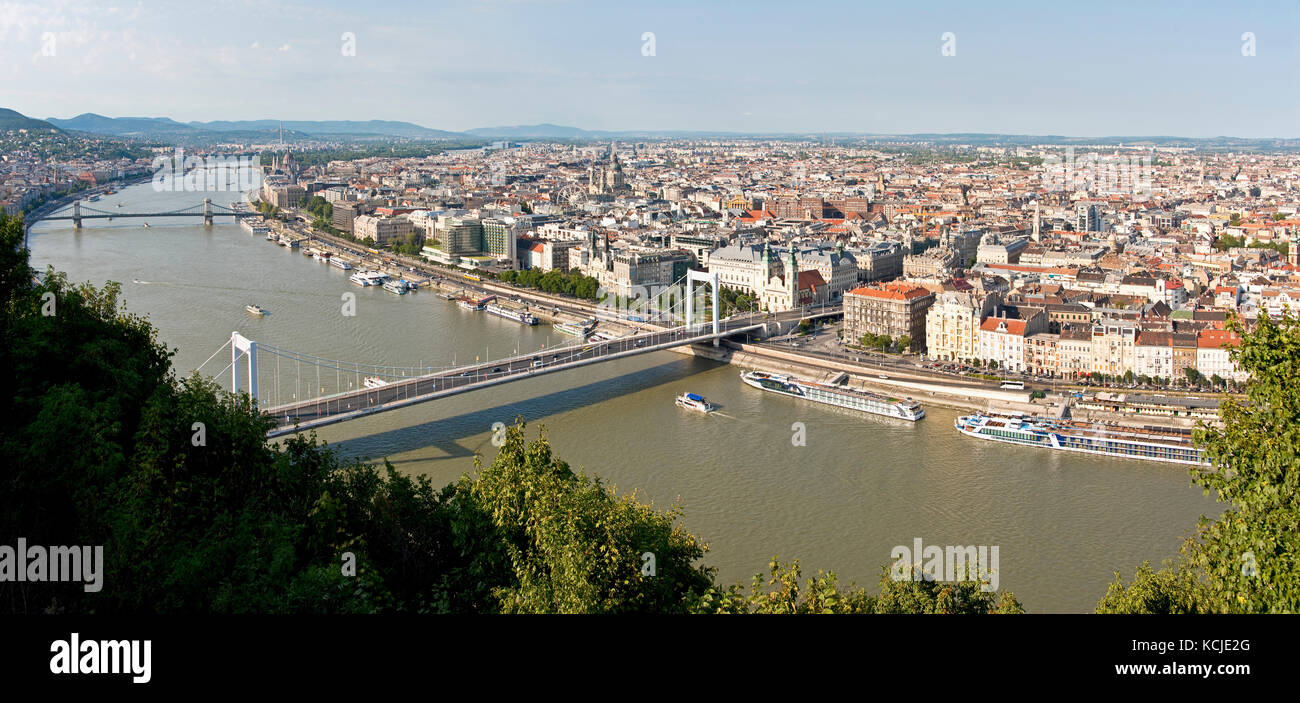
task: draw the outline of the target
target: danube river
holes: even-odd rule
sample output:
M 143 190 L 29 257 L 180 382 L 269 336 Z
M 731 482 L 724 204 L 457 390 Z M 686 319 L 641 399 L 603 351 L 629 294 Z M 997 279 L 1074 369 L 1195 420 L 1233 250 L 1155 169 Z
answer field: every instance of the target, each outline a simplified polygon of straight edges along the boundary
M 323 428 L 318 435 L 348 455 L 391 461 L 398 469 L 446 483 L 473 469 L 476 454 L 491 462 L 491 425 L 523 416 L 532 435 L 545 426 L 557 454 L 573 466 L 664 508 L 680 500 L 687 529 L 711 544 L 706 559 L 724 582 L 747 581 L 774 557 L 800 559 L 806 573 L 824 569 L 874 590 L 893 548 L 921 538 L 926 545 L 998 546 L 999 587 L 1013 591 L 1031 612 L 1090 612 L 1118 569 L 1128 578 L 1143 560 L 1159 563 L 1174 554 L 1201 514 L 1217 515 L 1222 507 L 1190 485 L 1186 467 L 1019 448 L 963 437 L 951 427 L 956 411 L 930 406 L 921 422 L 892 421 L 764 393 L 740 383 L 737 368 L 666 351 L 501 386 Z M 65 271 L 73 281 L 120 282 L 127 310 L 147 316 L 165 344 L 176 349 L 175 367 L 182 376 L 203 362 L 237 330 L 256 341 L 328 358 L 400 366 L 443 366 L 531 351 L 569 340 L 543 324 L 533 328 L 461 308 L 426 291 L 404 296 L 351 285 L 345 273 L 250 235 L 226 218 L 210 229 L 190 220 L 90 220 L 79 233 L 66 221 L 38 223 L 30 234 L 33 264 Z M 203 193 L 158 193 L 146 182 L 92 204 L 103 211 L 169 211 L 202 202 Z M 702 394 L 721 407 L 708 416 L 677 408 L 672 399 L 684 390 Z M 295 385 L 282 368 L 275 393 L 308 393 L 305 373 Z M 356 315 L 342 315 L 342 295 L 356 293 Z M 256 319 L 243 310 L 248 303 L 266 307 L 272 314 Z M 806 427 L 805 446 L 792 444 L 794 422 Z M 203 368 L 215 374 L 229 363 L 228 352 Z M 209 193 L 217 204 L 237 199 L 234 193 Z

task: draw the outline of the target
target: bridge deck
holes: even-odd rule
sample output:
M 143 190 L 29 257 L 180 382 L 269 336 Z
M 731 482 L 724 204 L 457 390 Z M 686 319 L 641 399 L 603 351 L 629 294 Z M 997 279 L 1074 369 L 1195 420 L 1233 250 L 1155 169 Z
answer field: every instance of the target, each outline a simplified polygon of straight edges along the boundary
M 708 342 L 728 336 L 763 329 L 764 323 L 746 321 L 742 324 L 721 324 L 717 335 L 711 333 L 711 324 L 703 325 L 710 332 L 684 337 L 680 328 L 555 350 L 543 350 L 539 352 L 390 383 L 378 388 L 364 389 L 268 408 L 263 412 L 274 417 L 278 425 L 268 433 L 268 437 L 275 437 L 514 381 L 603 362 L 695 343 Z

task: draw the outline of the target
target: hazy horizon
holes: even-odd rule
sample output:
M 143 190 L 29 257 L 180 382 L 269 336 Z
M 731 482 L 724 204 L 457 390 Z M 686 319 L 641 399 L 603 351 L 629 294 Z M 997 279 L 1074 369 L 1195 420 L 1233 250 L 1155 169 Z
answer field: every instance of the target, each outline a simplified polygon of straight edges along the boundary
M 1135 5 L 1110 2 L 1059 8 L 1012 1 L 990 8 L 943 2 L 919 8 L 822 2 L 691 5 L 674 1 L 655 8 L 557 0 L 496 0 L 431 6 L 399 0 L 359 15 L 347 4 L 223 0 L 183 7 L 154 2 L 120 4 L 70 0 L 56 4 L 14 1 L 0 11 L 0 52 L 7 65 L 4 103 L 29 117 L 67 119 L 87 112 L 114 117 L 169 117 L 179 122 L 245 120 L 394 120 L 446 131 L 549 123 L 594 131 L 676 131 L 749 134 L 990 134 L 1095 137 L 1124 136 L 1295 138 L 1300 106 L 1293 66 L 1300 64 L 1300 6 L 1280 1 L 1242 9 L 1208 2 Z

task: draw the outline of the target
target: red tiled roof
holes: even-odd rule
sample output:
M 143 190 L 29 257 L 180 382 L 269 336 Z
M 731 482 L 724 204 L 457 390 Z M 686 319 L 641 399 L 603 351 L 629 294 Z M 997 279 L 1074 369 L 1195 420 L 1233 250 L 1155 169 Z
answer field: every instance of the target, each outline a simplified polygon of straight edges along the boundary
M 1006 324 L 1006 333 L 1024 337 L 1027 322 L 1023 320 L 993 317 L 989 316 L 981 325 L 981 330 L 988 331 L 997 331 L 1002 322 Z
M 904 283 L 890 283 L 878 288 L 866 287 L 859 287 L 849 291 L 848 295 L 856 295 L 880 299 L 905 300 L 919 298 L 930 294 L 929 290 L 915 285 Z
M 1197 339 L 1197 348 L 1221 348 L 1227 346 L 1239 346 L 1240 340 L 1235 333 L 1224 330 L 1206 329 L 1199 332 Z

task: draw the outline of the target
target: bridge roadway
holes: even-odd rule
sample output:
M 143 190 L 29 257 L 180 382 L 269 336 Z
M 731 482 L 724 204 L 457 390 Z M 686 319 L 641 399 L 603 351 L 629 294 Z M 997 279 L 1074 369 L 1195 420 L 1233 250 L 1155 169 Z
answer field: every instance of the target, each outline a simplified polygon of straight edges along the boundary
M 535 376 L 567 370 L 605 361 L 761 330 L 766 325 L 841 314 L 838 309 L 826 308 L 813 311 L 793 310 L 775 314 L 757 314 L 738 316 L 719 321 L 719 334 L 713 335 L 711 321 L 697 326 L 689 338 L 682 327 L 668 328 L 602 342 L 596 342 L 527 354 L 408 379 L 396 380 L 378 388 L 365 388 L 265 409 L 263 413 L 274 418 L 276 424 L 268 433 L 268 437 L 280 436 Z
M 78 217 L 74 216 L 51 216 L 40 218 L 44 220 L 108 219 L 123 218 L 139 218 L 146 217 L 155 218 L 178 217 L 205 217 L 204 213 L 173 213 L 163 212 L 161 213 L 120 213 L 108 215 L 92 214 L 85 214 Z M 256 213 L 213 212 L 210 217 L 233 217 L 237 218 L 247 217 Z

